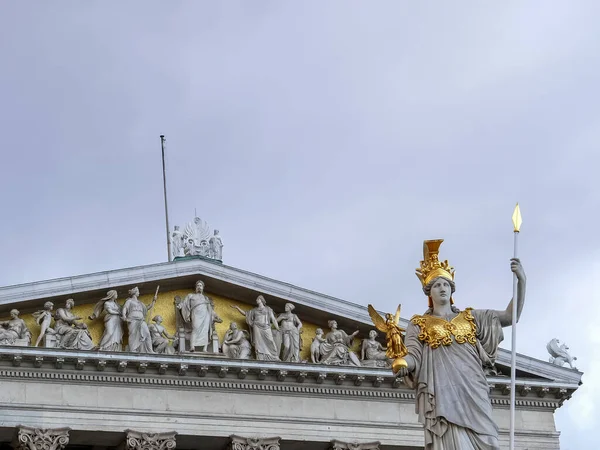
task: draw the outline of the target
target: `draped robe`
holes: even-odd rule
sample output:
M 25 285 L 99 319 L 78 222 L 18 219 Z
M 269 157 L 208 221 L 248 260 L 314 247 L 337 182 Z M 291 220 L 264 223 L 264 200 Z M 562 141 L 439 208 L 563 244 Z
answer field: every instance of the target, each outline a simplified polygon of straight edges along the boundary
M 408 385 L 416 389 L 416 411 L 425 431 L 425 450 L 499 450 L 497 427 L 492 418 L 492 408 L 489 396 L 489 386 L 486 379 L 484 368 L 493 365 L 499 343 L 503 340 L 503 332 L 496 311 L 490 310 L 471 310 L 476 326 L 476 344 L 465 343 L 461 344 L 457 343 L 453 335 L 451 345 L 441 345 L 434 349 L 427 344 L 419 340 L 420 327 L 411 322 L 407 329 L 405 343 L 410 355 L 415 359 L 416 366 L 415 371 L 405 378 Z

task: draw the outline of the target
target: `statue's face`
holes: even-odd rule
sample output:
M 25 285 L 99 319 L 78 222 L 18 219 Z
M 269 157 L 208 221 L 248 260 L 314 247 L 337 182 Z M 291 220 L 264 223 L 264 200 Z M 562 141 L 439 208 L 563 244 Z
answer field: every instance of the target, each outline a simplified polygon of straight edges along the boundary
M 332 321 L 330 325 L 330 329 L 334 330 L 337 329 L 338 325 L 336 321 Z
M 230 325 L 230 329 L 233 331 L 237 330 L 237 324 L 234 322 L 233 321 Z
M 74 305 L 74 301 L 70 300 L 67 300 L 66 304 L 66 308 L 69 309 L 71 309 Z
M 258 297 L 256 301 L 257 305 L 262 307 L 263 306 L 265 305 L 265 302 L 263 298 L 262 297 Z
M 373 330 L 369 332 L 369 336 L 373 341 L 377 336 L 377 332 Z
M 441 277 L 436 279 L 431 287 L 430 295 L 435 306 L 436 305 L 444 305 L 449 303 L 451 298 L 451 291 L 452 291 L 450 283 L 444 278 Z
M 202 283 L 198 283 L 196 286 L 196 292 L 198 293 L 202 293 L 203 291 L 204 285 Z

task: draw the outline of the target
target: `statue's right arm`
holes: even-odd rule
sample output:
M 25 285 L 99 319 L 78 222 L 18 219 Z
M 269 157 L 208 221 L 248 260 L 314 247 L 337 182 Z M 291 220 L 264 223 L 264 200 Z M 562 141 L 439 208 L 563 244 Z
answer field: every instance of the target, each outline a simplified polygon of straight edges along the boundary
M 235 309 L 240 312 L 243 316 L 246 316 L 246 312 L 244 311 L 236 305 L 229 305 L 234 309 Z

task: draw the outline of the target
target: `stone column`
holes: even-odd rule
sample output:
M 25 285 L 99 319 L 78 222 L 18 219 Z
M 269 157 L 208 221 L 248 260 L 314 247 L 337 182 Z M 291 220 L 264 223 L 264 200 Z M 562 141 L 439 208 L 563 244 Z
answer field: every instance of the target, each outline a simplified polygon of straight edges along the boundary
M 18 429 L 16 440 L 12 443 L 15 450 L 63 450 L 69 441 L 69 434 L 70 428 L 45 429 L 20 426 Z
M 124 431 L 127 433 L 125 445 L 125 450 L 172 450 L 176 448 L 176 432 L 150 433 L 140 432 L 128 429 Z
M 332 440 L 330 450 L 379 450 L 380 442 L 359 443 L 357 442 L 345 442 L 336 440 Z
M 261 438 L 249 438 L 232 435 L 230 437 L 231 441 L 228 450 L 280 450 L 279 437 Z

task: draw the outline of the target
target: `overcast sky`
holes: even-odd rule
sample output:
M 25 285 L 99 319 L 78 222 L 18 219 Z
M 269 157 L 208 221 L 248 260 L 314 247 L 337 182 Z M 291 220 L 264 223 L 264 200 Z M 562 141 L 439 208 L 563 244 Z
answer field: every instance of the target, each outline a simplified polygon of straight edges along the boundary
M 441 255 L 456 266 L 457 306 L 505 309 L 511 295 L 512 209 L 519 200 L 524 217 L 519 250 L 528 278 L 527 298 L 519 329 L 518 351 L 546 361 L 546 342 L 555 337 L 568 343 L 584 376 L 584 385 L 555 415 L 563 450 L 597 449 L 590 436 L 600 427 L 600 291 L 594 286 L 600 272 L 600 190 L 598 183 L 600 128 L 600 1 L 415 2 L 401 1 L 237 1 L 21 2 L 4 0 L 0 7 L 0 125 L 3 161 L 0 167 L 0 194 L 4 213 L 0 226 L 0 286 L 159 262 L 166 259 L 159 134 L 166 134 L 171 223 L 183 225 L 197 214 L 222 231 L 224 263 L 351 301 L 392 310 L 400 301 L 406 318 L 427 308 L 415 271 L 421 258 L 423 239 L 444 238 Z

